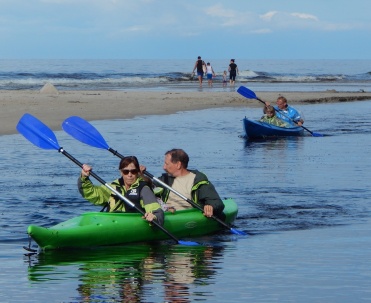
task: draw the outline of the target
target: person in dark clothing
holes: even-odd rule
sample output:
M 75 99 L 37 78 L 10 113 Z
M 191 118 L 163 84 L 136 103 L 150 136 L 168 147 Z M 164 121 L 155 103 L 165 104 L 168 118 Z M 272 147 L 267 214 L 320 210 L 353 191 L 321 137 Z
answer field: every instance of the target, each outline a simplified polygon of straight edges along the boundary
M 193 73 L 194 75 L 195 70 L 197 70 L 197 74 L 199 82 L 200 87 L 202 87 L 203 76 L 206 71 L 206 66 L 205 62 L 201 59 L 201 56 L 198 56 L 198 60 L 196 61 L 194 66 L 192 74 Z
M 239 70 L 238 69 L 237 64 L 235 64 L 235 60 L 231 58 L 228 70 L 230 74 L 230 85 L 233 86 L 234 86 L 237 73 L 238 74 L 239 74 Z

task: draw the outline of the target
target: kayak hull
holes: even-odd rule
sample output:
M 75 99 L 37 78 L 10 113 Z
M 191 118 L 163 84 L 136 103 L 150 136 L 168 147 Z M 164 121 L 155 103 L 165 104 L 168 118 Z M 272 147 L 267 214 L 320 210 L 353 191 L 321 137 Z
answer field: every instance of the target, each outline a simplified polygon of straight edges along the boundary
M 142 215 L 138 213 L 118 213 L 96 212 L 89 212 L 73 218 L 49 228 L 42 227 L 34 225 L 30 225 L 27 231 L 31 238 L 39 245 L 40 249 L 45 250 L 68 248 L 89 247 L 113 245 L 118 245 L 127 243 L 157 241 L 169 239 L 168 235 L 148 222 L 141 218 Z M 176 211 L 174 214 L 166 211 L 164 228 L 178 238 L 195 237 L 213 233 L 222 229 L 223 227 L 213 219 L 207 218 L 197 209 L 192 208 L 186 210 Z M 226 216 L 225 222 L 229 224 L 233 223 L 237 215 L 238 209 L 234 199 L 227 199 L 222 202 L 224 202 L 225 206 L 224 212 Z
M 287 128 L 275 126 L 274 125 L 263 122 L 251 120 L 245 117 L 243 120 L 243 124 L 247 138 L 252 138 L 250 139 L 257 138 L 275 138 L 279 137 L 298 136 L 304 136 L 304 129 L 301 127 L 295 126 Z

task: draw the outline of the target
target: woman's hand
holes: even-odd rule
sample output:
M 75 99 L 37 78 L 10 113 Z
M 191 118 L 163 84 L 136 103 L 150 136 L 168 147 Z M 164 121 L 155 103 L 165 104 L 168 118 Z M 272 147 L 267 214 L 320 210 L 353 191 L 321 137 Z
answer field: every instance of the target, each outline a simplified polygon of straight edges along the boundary
M 152 213 L 144 213 L 146 214 L 142 217 L 149 222 L 151 222 L 156 219 L 156 216 Z
M 85 177 L 88 177 L 90 174 L 91 169 L 92 171 L 92 167 L 86 164 L 83 164 L 82 167 L 81 175 Z

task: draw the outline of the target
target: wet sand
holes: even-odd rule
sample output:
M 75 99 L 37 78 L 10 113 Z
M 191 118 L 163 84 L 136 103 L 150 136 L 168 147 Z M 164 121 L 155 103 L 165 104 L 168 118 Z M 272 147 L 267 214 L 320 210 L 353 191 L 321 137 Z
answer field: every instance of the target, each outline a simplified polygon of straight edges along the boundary
M 0 94 L 0 135 L 17 133 L 16 128 L 17 123 L 24 113 L 30 113 L 38 118 L 54 130 L 60 130 L 62 121 L 73 114 L 88 120 L 123 119 L 146 115 L 159 115 L 170 114 L 182 111 L 227 107 L 262 107 L 262 103 L 254 99 L 247 99 L 234 91 L 228 92 L 161 92 L 105 91 L 67 91 L 46 93 L 39 91 L 8 91 L 2 90 Z M 330 103 L 360 100 L 371 100 L 371 92 L 347 92 L 325 91 L 323 92 L 255 92 L 258 98 L 274 103 L 278 96 L 283 95 L 289 100 L 289 104 Z

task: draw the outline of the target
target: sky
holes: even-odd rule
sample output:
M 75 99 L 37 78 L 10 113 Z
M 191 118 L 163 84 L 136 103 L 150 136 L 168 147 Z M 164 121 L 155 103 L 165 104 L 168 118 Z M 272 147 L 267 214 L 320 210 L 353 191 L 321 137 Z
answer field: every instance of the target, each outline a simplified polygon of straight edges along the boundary
M 0 59 L 182 59 L 195 58 L 199 55 L 215 59 L 233 58 L 248 59 L 371 59 L 371 35 L 370 0 L 308 0 L 236 0 L 232 1 L 202 0 L 28 0 L 0 0 Z

